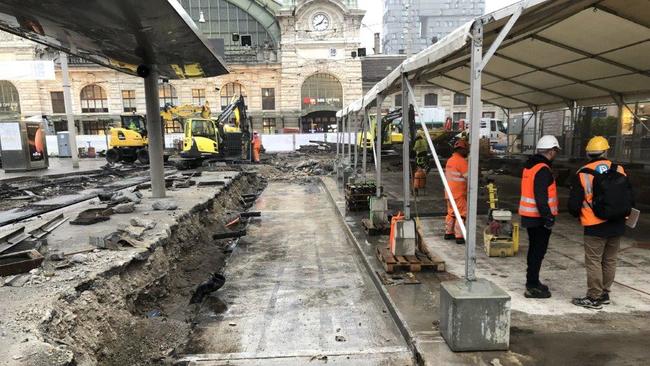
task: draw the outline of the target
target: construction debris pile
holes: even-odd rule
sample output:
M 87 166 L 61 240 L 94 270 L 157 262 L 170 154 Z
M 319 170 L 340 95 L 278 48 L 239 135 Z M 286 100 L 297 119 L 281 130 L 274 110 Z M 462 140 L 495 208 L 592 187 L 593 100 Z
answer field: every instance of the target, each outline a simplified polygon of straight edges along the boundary
M 268 154 L 264 162 L 266 166 L 260 167 L 260 173 L 270 180 L 285 180 L 290 181 L 299 180 L 316 176 L 322 176 L 334 174 L 335 168 L 335 156 L 330 151 L 328 146 L 321 148 L 321 145 L 304 145 L 298 152 L 286 153 Z
M 24 207 L 47 198 L 64 195 L 77 193 L 87 190 L 103 186 L 124 178 L 133 176 L 147 174 L 142 167 L 119 166 L 113 167 L 106 165 L 101 170 L 83 175 L 79 174 L 73 174 L 60 177 L 22 177 L 11 181 L 7 181 L 0 183 L 0 209 L 5 210 Z
M 0 249 L 17 250 L 34 241 L 44 241 L 38 249 L 43 254 L 37 258 L 24 258 L 18 271 L 6 272 L 0 279 L 5 311 L 0 317 L 0 354 L 26 364 L 39 366 L 81 364 L 125 365 L 162 364 L 164 359 L 172 358 L 190 348 L 200 350 L 191 339 L 192 318 L 197 316 L 201 300 L 224 284 L 225 279 L 220 271 L 226 257 L 245 234 L 249 220 L 260 220 L 260 212 L 249 212 L 266 182 L 254 175 L 234 171 L 229 174 L 214 174 L 197 178 L 199 174 L 168 176 L 170 185 L 196 179 L 191 186 L 220 186 L 221 192 L 181 214 L 164 205 L 175 203 L 171 198 L 154 200 L 131 189 L 99 195 L 91 209 L 105 205 L 112 210 L 120 205 L 135 205 L 137 214 L 119 215 L 113 212 L 110 219 L 91 224 L 91 231 L 82 231 L 79 226 L 59 226 L 67 220 L 78 219 L 77 215 L 61 215 L 32 229 L 17 229 L 0 237 Z M 169 187 L 188 197 L 192 197 L 191 191 Z M 214 191 L 207 187 L 200 192 L 206 198 Z M 68 234 L 83 232 L 68 240 L 60 241 Z M 156 211 L 159 203 L 167 212 Z

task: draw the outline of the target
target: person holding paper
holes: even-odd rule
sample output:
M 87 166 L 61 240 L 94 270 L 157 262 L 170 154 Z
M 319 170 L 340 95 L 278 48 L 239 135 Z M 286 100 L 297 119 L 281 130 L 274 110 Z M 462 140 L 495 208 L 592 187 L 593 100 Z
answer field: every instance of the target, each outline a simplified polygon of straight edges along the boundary
M 632 189 L 626 174 L 622 166 L 614 164 L 605 157 L 610 147 L 607 140 L 601 136 L 591 138 L 586 148 L 589 162 L 578 170 L 572 181 L 568 207 L 570 213 L 575 217 L 579 217 L 584 230 L 585 265 L 587 276 L 587 296 L 575 298 L 571 301 L 574 305 L 592 309 L 601 309 L 603 305 L 610 305 L 610 290 L 614 281 L 621 238 L 625 232 L 626 217 L 630 215 L 631 210 L 634 205 Z

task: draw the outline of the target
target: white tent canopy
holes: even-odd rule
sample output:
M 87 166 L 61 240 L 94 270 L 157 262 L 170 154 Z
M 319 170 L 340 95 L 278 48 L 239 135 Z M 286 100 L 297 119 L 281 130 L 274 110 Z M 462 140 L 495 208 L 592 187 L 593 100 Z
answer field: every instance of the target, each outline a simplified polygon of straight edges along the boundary
M 530 0 L 520 2 L 496 12 L 479 17 L 455 30 L 442 40 L 408 59 L 370 90 L 363 98 L 363 107 L 370 105 L 378 93 L 386 95 L 399 91 L 401 74 L 408 73 L 408 78 L 417 84 L 426 83 L 469 95 L 471 29 L 474 22 L 482 22 L 484 34 L 483 48 L 488 50 L 512 15 L 524 8 L 513 27 L 484 68 L 482 78 L 482 101 L 514 111 L 558 109 L 576 103 L 580 105 L 592 105 L 625 101 L 630 102 L 650 98 L 650 3 L 646 0 Z M 349 108 L 343 110 L 343 115 L 351 112 Z

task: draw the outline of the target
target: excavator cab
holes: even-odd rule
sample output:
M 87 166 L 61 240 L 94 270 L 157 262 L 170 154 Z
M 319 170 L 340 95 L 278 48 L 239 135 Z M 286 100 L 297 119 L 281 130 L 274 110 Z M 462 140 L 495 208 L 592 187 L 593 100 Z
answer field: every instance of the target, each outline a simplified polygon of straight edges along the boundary
M 183 158 L 193 158 L 191 159 L 213 157 L 219 155 L 219 135 L 217 126 L 213 120 L 201 118 L 188 118 L 184 120 L 184 134 L 183 149 L 180 155 Z
M 120 115 L 121 121 L 121 127 L 138 133 L 143 137 L 147 137 L 146 122 L 146 117 L 142 115 L 136 114 L 131 114 L 127 115 Z

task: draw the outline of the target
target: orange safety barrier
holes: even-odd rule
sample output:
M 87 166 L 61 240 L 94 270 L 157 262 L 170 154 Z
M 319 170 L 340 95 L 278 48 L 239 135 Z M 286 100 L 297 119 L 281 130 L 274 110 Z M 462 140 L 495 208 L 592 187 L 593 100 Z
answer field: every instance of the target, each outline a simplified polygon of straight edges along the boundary
M 395 254 L 395 240 L 396 226 L 397 222 L 405 220 L 404 219 L 404 215 L 402 212 L 398 212 L 397 214 L 392 217 L 391 222 L 389 238 L 389 248 L 391 253 Z

